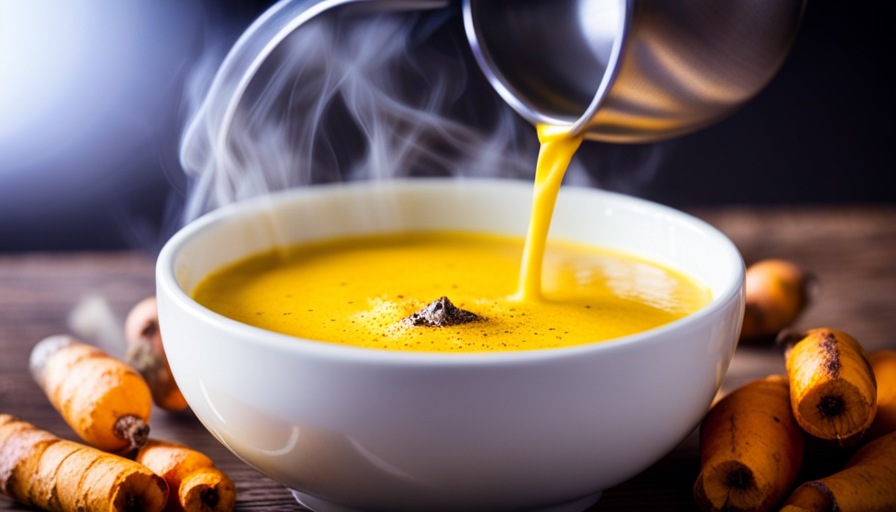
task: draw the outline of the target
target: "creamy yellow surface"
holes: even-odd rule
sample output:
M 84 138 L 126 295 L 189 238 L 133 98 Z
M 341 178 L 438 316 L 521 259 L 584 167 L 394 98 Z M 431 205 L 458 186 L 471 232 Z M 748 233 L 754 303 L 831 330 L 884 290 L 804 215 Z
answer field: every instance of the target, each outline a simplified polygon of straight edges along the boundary
M 569 346 L 615 338 L 663 325 L 700 309 L 712 299 L 707 288 L 679 273 L 629 256 L 577 244 L 550 242 L 544 256 L 541 299 L 521 300 L 513 298 L 520 273 L 523 239 L 463 233 L 432 232 L 333 240 L 258 255 L 211 274 L 196 287 L 193 298 L 213 311 L 251 325 L 304 338 L 380 349 L 454 352 L 509 351 Z M 485 321 L 443 328 L 405 326 L 400 320 L 445 294 L 458 306 L 485 317 Z

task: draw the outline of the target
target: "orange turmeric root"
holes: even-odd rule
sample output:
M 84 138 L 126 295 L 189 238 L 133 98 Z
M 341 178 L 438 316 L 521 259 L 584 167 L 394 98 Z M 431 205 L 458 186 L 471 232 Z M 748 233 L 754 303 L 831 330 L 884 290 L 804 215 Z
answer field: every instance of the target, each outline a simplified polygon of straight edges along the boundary
M 745 282 L 746 304 L 742 330 L 740 336 L 742 340 L 773 336 L 783 329 L 793 324 L 807 305 L 809 301 L 808 289 L 812 279 L 793 264 L 783 260 L 769 259 L 755 263 L 747 269 Z
M 212 461 L 202 453 L 178 444 L 153 440 L 149 440 L 136 456 L 137 461 L 165 479 L 171 490 L 165 512 L 230 512 L 235 505 L 236 495 L 234 484 L 224 473 L 214 467 Z
M 158 321 L 158 310 L 155 296 L 140 301 L 130 312 L 125 322 L 125 332 L 128 345 L 128 349 L 125 360 L 144 377 L 152 393 L 152 400 L 163 409 L 174 412 L 186 409 L 188 405 L 173 378 L 163 346 Z
M 58 335 L 46 338 L 35 346 L 31 354 L 30 367 L 32 375 L 64 419 L 83 440 L 94 447 L 111 452 L 119 452 L 138 448 L 146 441 L 149 431 L 148 423 L 152 405 L 150 391 L 142 377 L 131 368 L 94 347 L 79 343 L 69 336 Z
M 844 470 L 831 476 L 806 483 L 797 488 L 784 504 L 781 512 L 826 512 L 833 511 L 880 512 L 896 510 L 896 432 L 881 437 L 859 449 L 848 462 Z
M 0 414 L 0 492 L 26 505 L 37 507 L 53 512 L 82 512 L 86 511 L 119 512 L 161 512 L 167 498 L 168 487 L 165 481 L 138 463 L 73 442 L 64 440 L 6 414 Z
M 701 469 L 694 487 L 694 496 L 702 511 L 771 511 L 786 495 L 793 485 L 799 471 L 804 451 L 804 435 L 796 423 L 790 408 L 788 382 L 785 376 L 775 375 L 746 384 L 725 397 L 710 410 L 700 429 L 701 453 Z
M 856 340 L 844 332 L 832 329 L 823 328 L 808 331 L 786 354 L 786 365 L 790 381 L 791 403 L 797 422 L 809 434 L 822 439 L 836 441 L 842 446 L 848 446 L 857 441 L 871 424 L 877 408 L 877 393 L 875 377 L 864 351 Z
M 892 432 L 896 432 L 896 351 L 887 349 L 877 351 L 869 355 L 868 359 L 873 370 L 877 385 L 877 411 L 871 424 L 863 439 L 869 441 Z

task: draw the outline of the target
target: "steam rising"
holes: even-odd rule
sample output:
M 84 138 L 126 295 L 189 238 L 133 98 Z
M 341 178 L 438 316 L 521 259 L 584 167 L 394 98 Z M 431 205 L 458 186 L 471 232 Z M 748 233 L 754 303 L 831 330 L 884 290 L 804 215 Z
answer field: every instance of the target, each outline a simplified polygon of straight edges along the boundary
M 220 125 L 209 120 L 221 118 L 230 98 L 208 98 L 182 148 L 181 160 L 190 182 L 183 220 L 187 222 L 219 206 L 278 190 L 340 180 L 383 179 L 405 176 L 459 176 L 532 178 L 538 147 L 534 128 L 520 118 L 492 91 L 471 59 L 458 14 L 453 8 L 430 12 L 350 14 L 335 8 L 299 27 L 268 57 L 243 95 L 227 137 L 219 137 Z M 571 183 L 593 185 L 606 180 L 608 166 L 633 161 L 644 182 L 658 166 L 657 149 L 619 149 L 599 144 L 592 149 L 614 153 L 608 161 L 598 157 L 588 174 L 581 162 L 590 156 L 574 159 L 567 174 Z M 207 63 L 197 68 L 188 90 L 192 106 L 201 105 L 215 68 Z
M 462 52 L 466 43 L 445 27 L 446 13 L 340 15 L 338 11 L 322 15 L 292 33 L 266 61 L 244 95 L 225 144 L 216 144 L 218 125 L 200 125 L 202 132 L 194 144 L 182 147 L 182 165 L 194 181 L 184 215 L 187 221 L 222 205 L 277 190 L 323 182 L 408 176 L 528 176 L 533 172 L 537 143 L 532 129 L 494 96 L 470 92 L 468 70 Z M 226 97 L 206 108 L 226 109 Z

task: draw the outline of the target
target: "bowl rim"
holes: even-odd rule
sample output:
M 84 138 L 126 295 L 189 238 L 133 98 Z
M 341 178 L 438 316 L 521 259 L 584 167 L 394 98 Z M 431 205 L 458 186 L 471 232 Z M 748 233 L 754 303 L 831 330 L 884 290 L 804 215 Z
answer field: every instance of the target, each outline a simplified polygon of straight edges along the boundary
M 465 186 L 488 187 L 525 187 L 531 189 L 532 184 L 521 180 L 485 178 L 407 178 L 384 181 L 364 181 L 323 184 L 280 191 L 227 205 L 208 213 L 184 226 L 167 241 L 159 254 L 156 265 L 156 281 L 157 295 L 166 295 L 182 310 L 217 329 L 229 331 L 249 343 L 291 353 L 312 355 L 320 358 L 389 365 L 405 365 L 437 367 L 528 364 L 533 362 L 582 356 L 587 354 L 620 351 L 636 344 L 663 343 L 666 333 L 682 329 L 720 312 L 743 295 L 745 268 L 742 256 L 730 239 L 715 227 L 694 216 L 661 204 L 627 195 L 593 188 L 562 185 L 560 196 L 581 193 L 602 195 L 614 202 L 624 202 L 641 209 L 645 208 L 718 240 L 726 258 L 739 261 L 733 278 L 724 285 L 722 293 L 701 309 L 682 318 L 654 328 L 618 338 L 566 347 L 508 351 L 490 351 L 461 353 L 421 352 L 365 348 L 297 337 L 245 324 L 209 310 L 197 302 L 180 287 L 176 277 L 175 262 L 183 247 L 199 234 L 233 218 L 251 214 L 261 209 L 298 200 L 305 196 L 316 196 L 360 189 L 402 189 L 406 190 Z

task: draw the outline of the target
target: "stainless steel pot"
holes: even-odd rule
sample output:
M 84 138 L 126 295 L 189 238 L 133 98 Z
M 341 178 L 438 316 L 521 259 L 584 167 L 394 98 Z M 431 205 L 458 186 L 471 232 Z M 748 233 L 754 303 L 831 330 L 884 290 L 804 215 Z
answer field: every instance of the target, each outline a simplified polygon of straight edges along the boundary
M 533 123 L 568 125 L 574 134 L 584 132 L 587 138 L 613 142 L 648 142 L 672 137 L 700 129 L 732 113 L 764 87 L 782 64 L 794 40 L 806 0 L 463 0 L 464 23 L 474 56 L 494 88 L 523 117 Z M 238 40 L 222 64 L 203 103 L 188 128 L 181 145 L 181 157 L 186 169 L 192 167 L 191 159 L 209 147 L 225 147 L 234 116 L 243 94 L 263 62 L 288 35 L 319 15 L 336 7 L 378 11 L 444 8 L 450 0 L 281 0 L 255 21 Z
M 650 142 L 678 136 L 705 127 L 731 114 L 763 88 L 780 67 L 792 46 L 805 6 L 806 0 L 463 0 L 464 25 L 475 57 L 493 87 L 518 113 L 531 122 L 566 125 L 576 134 L 584 132 L 587 138 L 611 142 Z

